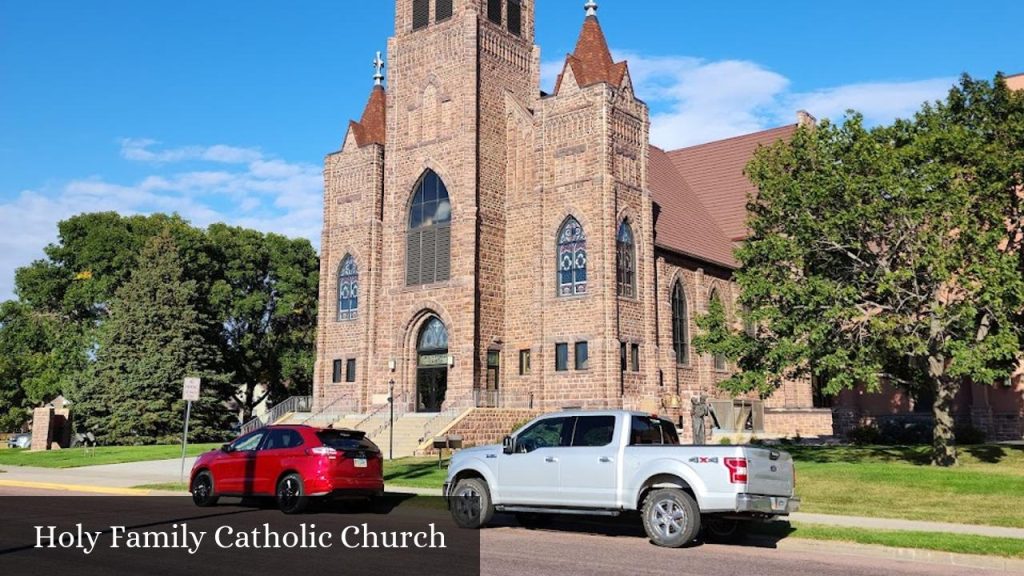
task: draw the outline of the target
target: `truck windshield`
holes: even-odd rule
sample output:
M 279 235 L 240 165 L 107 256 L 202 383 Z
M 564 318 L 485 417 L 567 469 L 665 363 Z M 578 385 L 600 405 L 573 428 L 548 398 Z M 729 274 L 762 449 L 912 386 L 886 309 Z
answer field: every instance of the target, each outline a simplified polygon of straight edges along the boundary
M 674 425 L 670 422 L 655 417 L 633 416 L 630 440 L 630 445 L 679 445 L 678 435 Z

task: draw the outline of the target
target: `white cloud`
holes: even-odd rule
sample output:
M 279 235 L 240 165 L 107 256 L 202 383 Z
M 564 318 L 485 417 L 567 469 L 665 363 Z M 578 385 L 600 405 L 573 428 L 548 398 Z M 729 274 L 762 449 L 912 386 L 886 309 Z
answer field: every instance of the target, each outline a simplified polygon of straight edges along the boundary
M 647 101 L 651 108 L 651 138 L 653 143 L 664 148 L 672 149 L 748 133 L 795 122 L 797 110 L 805 109 L 818 118 L 840 120 L 849 108 L 862 113 L 869 124 L 883 123 L 911 115 L 922 103 L 943 98 L 956 79 L 951 77 L 909 81 L 862 83 L 829 87 L 807 92 L 793 92 L 790 79 L 755 62 L 740 60 L 711 61 L 687 56 L 651 56 L 625 51 L 616 51 L 616 60 L 627 60 L 638 97 Z M 542 82 L 550 91 L 563 65 L 563 60 L 542 63 Z
M 140 138 L 126 138 L 121 141 L 121 153 L 123 157 L 130 160 L 157 163 L 171 163 L 191 160 L 232 164 L 241 164 L 255 162 L 263 158 L 262 152 L 256 149 L 236 147 L 224 145 L 202 146 L 186 146 L 153 151 L 151 148 L 161 143 L 155 140 Z
M 121 154 L 125 159 L 156 164 L 153 173 L 127 184 L 96 177 L 73 180 L 53 189 L 25 190 L 0 204 L 0 229 L 17 232 L 0 236 L 0 300 L 13 297 L 14 270 L 44 256 L 43 247 L 56 240 L 56 226 L 59 221 L 83 212 L 116 211 L 124 215 L 175 212 L 200 227 L 219 222 L 309 239 L 318 247 L 322 222 L 322 172 L 319 166 L 271 158 L 256 150 L 222 145 L 155 149 L 156 142 L 148 139 L 127 139 L 122 141 Z M 217 163 L 219 169 L 179 171 L 167 166 L 176 162 Z

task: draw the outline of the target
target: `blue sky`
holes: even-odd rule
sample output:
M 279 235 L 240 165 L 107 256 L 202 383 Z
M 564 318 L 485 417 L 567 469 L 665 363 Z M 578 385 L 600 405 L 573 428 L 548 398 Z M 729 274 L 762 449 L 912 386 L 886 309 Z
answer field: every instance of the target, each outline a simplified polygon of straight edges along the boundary
M 393 32 L 393 1 L 306 0 L 288 3 L 259 0 L 0 0 L 0 263 L 0 300 L 12 294 L 14 269 L 42 256 L 42 247 L 55 239 L 55 222 L 84 210 L 117 210 L 126 214 L 175 210 L 199 225 L 222 221 L 319 240 L 322 190 L 320 168 L 324 154 L 339 148 L 348 119 L 359 116 L 372 82 L 371 58 Z M 848 108 L 860 109 L 874 123 L 909 114 L 924 100 L 939 98 L 961 72 L 989 78 L 997 71 L 1024 73 L 1024 48 L 1018 27 L 1024 20 L 1024 3 L 1017 0 L 955 1 L 946 0 L 722 2 L 601 0 L 599 16 L 616 56 L 629 59 L 639 96 L 652 106 L 653 142 L 669 149 L 788 123 L 802 107 L 818 116 L 837 118 Z M 583 17 L 583 0 L 535 0 L 546 88 L 575 42 Z

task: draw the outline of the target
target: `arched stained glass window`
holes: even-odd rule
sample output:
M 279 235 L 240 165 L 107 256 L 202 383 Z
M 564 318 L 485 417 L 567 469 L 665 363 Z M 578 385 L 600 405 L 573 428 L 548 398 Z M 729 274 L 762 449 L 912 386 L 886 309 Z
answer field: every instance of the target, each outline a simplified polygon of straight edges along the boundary
M 449 347 L 448 333 L 447 329 L 442 321 L 436 317 L 432 317 L 424 326 L 421 331 L 418 346 L 418 352 L 428 352 L 447 351 Z
M 635 246 L 633 233 L 628 221 L 623 220 L 617 234 L 617 277 L 618 295 L 632 298 L 636 296 L 635 251 Z
M 587 289 L 587 242 L 585 233 L 581 225 L 575 218 L 570 216 L 563 224 L 558 233 L 558 268 L 559 296 L 567 296 L 585 294 Z
M 407 286 L 414 286 L 431 284 L 448 280 L 450 276 L 451 223 L 451 204 L 448 191 L 445 185 L 435 172 L 428 170 L 421 178 L 416 187 L 410 210 L 407 251 Z
M 337 288 L 338 308 L 337 321 L 352 320 L 357 317 L 358 307 L 358 269 L 354 258 L 350 255 L 346 255 L 339 268 Z
M 677 363 L 682 364 L 688 363 L 688 341 L 689 337 L 688 330 L 686 297 L 681 283 L 677 281 L 673 289 L 671 299 L 672 309 L 673 347 Z

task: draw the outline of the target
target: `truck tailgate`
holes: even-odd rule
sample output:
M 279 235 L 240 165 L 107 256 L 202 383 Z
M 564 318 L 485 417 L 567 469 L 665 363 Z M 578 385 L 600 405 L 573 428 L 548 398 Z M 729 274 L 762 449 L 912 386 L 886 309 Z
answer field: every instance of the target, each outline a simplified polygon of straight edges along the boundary
M 744 451 L 748 467 L 748 477 L 747 492 L 751 494 L 773 496 L 793 496 L 794 480 L 794 472 L 792 458 L 788 453 L 775 450 L 756 448 L 745 448 Z

